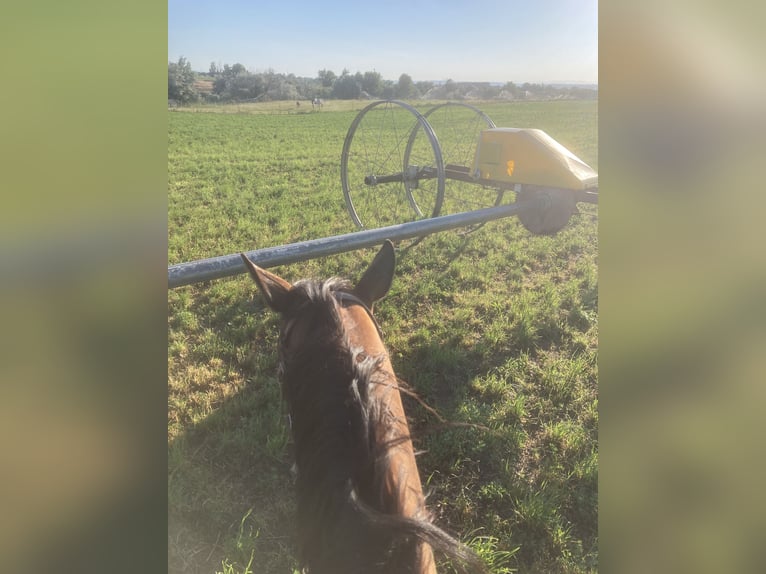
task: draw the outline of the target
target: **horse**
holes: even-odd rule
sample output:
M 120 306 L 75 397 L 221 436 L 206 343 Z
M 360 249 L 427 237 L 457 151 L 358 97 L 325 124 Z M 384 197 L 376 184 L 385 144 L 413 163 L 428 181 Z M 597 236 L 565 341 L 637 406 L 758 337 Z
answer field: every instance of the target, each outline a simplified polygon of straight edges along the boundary
M 319 98 L 313 98 L 312 101 L 312 109 L 317 109 L 317 108 L 321 110 L 321 108 L 323 104 L 322 100 Z
M 374 304 L 387 294 L 393 279 L 396 258 L 392 242 L 386 241 L 356 285 L 335 277 L 323 281 L 301 280 L 293 284 L 251 262 L 244 253 L 240 256 L 268 306 L 279 314 L 278 372 L 287 408 L 295 454 L 298 546 L 301 565 L 309 574 L 402 574 L 436 574 L 433 549 L 448 555 L 464 571 L 485 572 L 483 564 L 474 553 L 432 522 L 432 516 L 427 509 L 397 378 L 382 339 L 382 331 L 373 314 Z

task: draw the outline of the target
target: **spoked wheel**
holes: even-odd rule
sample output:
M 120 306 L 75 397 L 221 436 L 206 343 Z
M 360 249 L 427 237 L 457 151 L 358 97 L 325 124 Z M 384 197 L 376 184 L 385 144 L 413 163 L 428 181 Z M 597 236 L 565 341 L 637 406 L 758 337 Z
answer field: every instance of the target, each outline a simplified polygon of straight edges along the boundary
M 445 173 L 446 181 L 444 197 L 441 208 L 441 214 L 450 214 L 480 209 L 500 204 L 503 197 L 503 190 L 482 186 L 479 182 L 463 181 L 458 177 L 469 178 L 480 133 L 484 129 L 496 127 L 493 121 L 482 111 L 468 104 L 451 102 L 434 106 L 424 114 L 437 137 L 445 165 Z M 420 141 L 426 135 L 418 131 L 413 133 L 407 149 L 415 149 L 423 145 Z M 468 229 L 475 230 L 484 224 L 479 224 Z
M 359 228 L 373 228 L 401 223 L 438 214 L 443 197 L 445 184 L 444 167 L 440 148 L 432 128 L 420 113 L 410 105 L 397 101 L 379 101 L 366 106 L 355 118 L 346 136 L 341 157 L 341 180 L 345 201 L 352 220 Z M 412 134 L 417 131 L 422 134 L 416 146 L 408 146 Z

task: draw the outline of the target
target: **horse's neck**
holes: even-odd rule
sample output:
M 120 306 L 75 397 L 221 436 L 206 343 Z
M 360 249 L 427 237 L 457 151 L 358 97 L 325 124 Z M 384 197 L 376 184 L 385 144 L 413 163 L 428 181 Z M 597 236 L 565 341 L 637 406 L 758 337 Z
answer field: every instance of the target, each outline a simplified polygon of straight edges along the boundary
M 378 374 L 375 384 L 371 385 L 369 392 L 370 400 L 378 404 L 382 414 L 376 434 L 379 448 L 387 453 L 386 459 L 388 463 L 383 481 L 383 496 L 389 511 L 409 517 L 424 517 L 424 500 L 420 479 L 415 460 L 414 451 L 398 385 L 386 348 L 380 338 L 376 327 L 365 309 L 359 306 L 353 306 L 346 309 L 343 317 L 350 348 L 361 348 L 367 356 L 376 357 L 379 361 Z
M 296 455 L 301 451 L 301 460 L 306 466 L 302 469 L 299 463 L 299 512 L 304 515 L 301 537 L 309 555 L 323 556 L 327 551 L 330 561 L 343 554 L 325 547 L 333 542 L 323 536 L 328 531 L 321 521 L 315 521 L 329 505 L 328 496 L 339 501 L 335 508 L 343 508 L 348 505 L 344 486 L 351 475 L 356 475 L 356 487 L 363 500 L 384 513 L 422 519 L 426 518 L 423 493 L 397 381 L 387 352 L 373 319 L 364 307 L 353 304 L 342 309 L 341 315 L 348 345 L 359 368 L 355 376 L 370 382 L 366 388 L 367 402 L 374 407 L 365 411 L 374 414 L 372 434 L 374 438 L 373 457 L 375 462 L 372 468 L 365 463 L 364 470 L 336 463 L 328 472 L 326 454 L 337 447 L 339 452 L 347 445 L 348 430 L 335 427 L 328 419 L 343 421 L 342 417 L 324 417 L 320 411 L 337 408 L 342 391 L 333 397 L 327 395 L 325 385 L 319 385 L 326 391 L 316 395 L 312 394 L 319 386 L 310 385 L 304 398 L 311 406 L 305 414 L 310 420 L 295 420 L 293 430 L 302 437 L 296 437 Z M 419 542 L 419 548 L 405 571 L 420 574 L 436 574 L 431 547 Z M 365 528 L 353 524 L 352 513 L 344 538 L 346 542 L 356 536 L 360 537 L 357 546 L 371 543 Z M 350 380 L 343 378 L 335 390 L 347 389 Z M 312 372 L 301 373 L 301 381 L 311 379 Z M 320 435 L 334 438 L 329 442 L 317 442 Z M 374 372 L 369 379 L 359 375 L 368 369 Z M 295 400 L 305 405 L 306 401 L 296 395 Z M 333 571 L 357 571 L 338 567 Z M 312 432 L 320 427 L 330 432 Z M 346 456 L 333 459 L 350 461 Z M 381 550 L 370 550 L 373 556 Z M 372 476 L 365 475 L 373 469 Z

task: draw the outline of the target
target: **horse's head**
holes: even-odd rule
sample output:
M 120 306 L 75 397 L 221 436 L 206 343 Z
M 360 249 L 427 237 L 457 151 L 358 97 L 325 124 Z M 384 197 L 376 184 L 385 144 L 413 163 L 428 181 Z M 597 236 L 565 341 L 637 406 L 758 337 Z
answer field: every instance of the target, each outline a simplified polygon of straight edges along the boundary
M 335 279 L 320 283 L 300 281 L 294 285 L 278 276 L 255 265 L 245 255 L 241 254 L 246 267 L 258 286 L 268 306 L 280 314 L 282 321 L 280 332 L 280 352 L 284 354 L 319 339 L 329 339 L 344 330 L 351 345 L 362 349 L 368 354 L 380 355 L 385 352 L 372 311 L 374 304 L 387 293 L 392 283 L 395 266 L 395 255 L 392 243 L 387 240 L 354 288 L 347 282 Z M 338 304 L 334 312 L 325 303 L 332 299 Z M 340 324 L 335 317 L 340 317 Z
M 473 559 L 457 542 L 432 524 L 427 511 L 399 387 L 372 310 L 375 302 L 385 296 L 391 286 L 395 265 L 394 245 L 387 240 L 355 286 L 340 279 L 291 283 L 251 262 L 243 253 L 241 257 L 269 307 L 281 317 L 279 352 L 283 391 L 290 410 L 296 458 L 299 528 L 303 557 L 311 572 L 401 572 L 435 574 L 431 545 L 470 563 Z

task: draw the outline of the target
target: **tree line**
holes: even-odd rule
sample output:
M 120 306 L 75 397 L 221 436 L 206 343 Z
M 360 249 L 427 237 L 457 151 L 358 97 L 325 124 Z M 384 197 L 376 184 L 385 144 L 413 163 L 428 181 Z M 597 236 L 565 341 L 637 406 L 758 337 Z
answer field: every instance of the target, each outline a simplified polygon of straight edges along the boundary
M 319 70 L 315 78 L 297 77 L 293 74 L 281 74 L 271 70 L 256 73 L 249 71 L 240 62 L 233 65 L 211 63 L 207 73 L 194 72 L 189 61 L 180 56 L 178 62 L 168 62 L 168 100 L 180 104 L 199 102 L 237 102 L 279 100 L 344 99 L 414 99 L 418 98 L 455 100 L 472 99 L 597 99 L 597 92 L 595 88 L 524 83 L 519 86 L 510 81 L 503 85 L 497 85 L 486 82 L 456 82 L 450 79 L 445 82 L 415 81 L 406 73 L 401 74 L 396 82 L 382 78 L 381 74 L 375 71 L 357 72 L 352 74 L 346 68 L 338 76 L 331 70 Z

